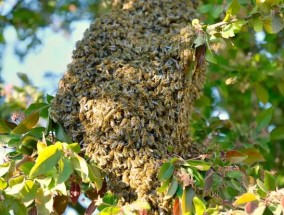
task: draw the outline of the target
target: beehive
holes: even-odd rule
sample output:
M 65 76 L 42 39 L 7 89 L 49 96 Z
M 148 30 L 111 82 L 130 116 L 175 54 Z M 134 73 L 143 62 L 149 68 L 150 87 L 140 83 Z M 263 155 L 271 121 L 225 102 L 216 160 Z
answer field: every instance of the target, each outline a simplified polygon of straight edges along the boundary
M 188 134 L 188 127 L 190 111 L 194 101 L 199 95 L 204 83 L 204 74 L 205 66 L 200 66 L 190 73 L 194 74 L 189 78 L 185 71 L 187 66 L 194 62 L 194 50 L 192 44 L 196 33 L 191 28 L 190 23 L 194 16 L 191 1 L 183 0 L 175 1 L 169 0 L 133 1 L 115 2 L 115 6 L 112 12 L 98 19 L 85 31 L 83 39 L 76 44 L 76 48 L 73 54 L 73 59 L 59 84 L 58 92 L 52 103 L 51 116 L 55 121 L 61 123 L 68 134 L 76 141 L 80 142 L 86 152 L 106 173 L 108 180 L 108 188 L 120 197 L 122 203 L 130 202 L 138 198 L 144 198 L 150 202 L 155 213 L 161 212 L 166 203 L 161 195 L 156 193 L 156 189 L 159 184 L 156 177 L 159 166 L 173 154 L 187 158 L 193 154 Z

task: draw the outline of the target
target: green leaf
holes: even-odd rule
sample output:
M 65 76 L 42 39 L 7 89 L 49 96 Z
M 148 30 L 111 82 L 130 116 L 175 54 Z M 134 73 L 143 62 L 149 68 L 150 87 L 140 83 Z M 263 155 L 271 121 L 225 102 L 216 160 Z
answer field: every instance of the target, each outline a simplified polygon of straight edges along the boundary
M 83 158 L 76 154 L 75 153 L 75 157 L 72 157 L 71 160 L 72 167 L 79 173 L 81 177 L 83 182 L 87 183 L 91 180 L 89 180 L 89 175 L 88 166 L 86 162 Z
M 100 215 L 112 215 L 121 214 L 122 208 L 117 206 L 109 206 L 111 207 L 107 207 L 103 209 L 100 213 Z
M 47 99 L 47 103 L 50 104 L 52 100 L 54 97 L 54 96 L 47 94 L 46 99 Z
M 264 183 L 266 188 L 270 191 L 275 191 L 276 187 L 275 175 L 274 177 L 269 171 L 265 170 L 264 175 Z
M 232 1 L 229 6 L 226 13 L 230 15 L 235 15 L 239 12 L 241 7 L 238 1 L 239 0 L 232 0 Z
M 0 164 L 0 177 L 4 176 L 9 170 L 10 164 L 10 162 L 5 162 L 7 163 Z
M 7 124 L 6 125 L 6 120 L 4 120 L 0 119 L 0 134 L 2 134 L 9 133 L 11 130 Z
M 202 160 L 187 160 L 186 163 L 187 164 L 190 166 L 195 167 L 197 169 L 201 171 L 205 171 L 209 170 L 211 166 L 206 162 Z
M 201 33 L 199 33 L 197 37 L 194 41 L 193 43 L 195 44 L 195 48 L 196 48 L 204 44 L 205 44 L 205 36 Z
M 76 153 L 80 153 L 81 149 L 80 145 L 78 144 L 80 143 L 69 143 L 71 144 L 66 144 L 66 147 Z
M 170 177 L 169 179 L 161 183 L 164 183 L 160 186 L 162 187 L 157 188 L 157 191 L 160 193 L 164 192 L 168 187 L 170 182 L 171 182 Z
M 272 118 L 274 110 L 271 106 L 270 108 L 269 108 L 265 110 L 257 116 L 256 120 L 257 124 L 257 128 L 256 129 L 258 132 L 267 127 L 269 124 Z
M 235 206 L 237 206 L 245 204 L 249 202 L 257 200 L 256 196 L 254 195 L 256 194 L 250 193 L 247 193 L 243 194 L 239 197 L 238 198 L 233 204 Z
M 21 123 L 14 128 L 11 133 L 14 134 L 22 134 L 26 133 L 36 125 L 39 119 L 39 114 L 38 112 L 34 112 L 31 114 L 22 121 L 21 122 Z
M 50 191 L 43 191 L 43 189 L 41 188 L 39 188 L 36 194 L 36 197 L 35 202 L 37 210 L 39 214 L 40 215 L 50 215 L 53 211 L 53 198 Z
M 38 189 L 38 187 L 36 183 L 33 182 L 35 181 L 30 180 L 26 180 L 25 184 L 21 191 L 21 193 L 23 197 L 22 201 L 24 202 L 28 202 L 34 200 Z
M 205 57 L 206 61 L 208 61 L 210 63 L 217 64 L 217 60 L 214 56 L 212 52 L 207 48 Z
M 166 163 L 164 163 L 161 167 L 158 173 L 158 177 L 159 181 L 163 181 L 168 179 L 172 177 L 174 170 L 174 165 L 172 163 L 168 162 Z
M 9 182 L 9 186 L 5 191 L 6 194 L 12 195 L 19 196 L 19 192 L 24 186 L 25 181 L 24 180 L 24 176 L 22 175 L 20 176 L 18 176 L 10 179 Z
M 265 31 L 270 34 L 275 34 L 282 30 L 284 27 L 284 21 L 282 17 L 281 17 L 279 13 L 272 12 L 270 16 L 266 17 L 263 21 Z
M 268 193 L 268 189 L 263 182 L 259 179 L 256 180 L 258 186 L 264 193 Z
M 59 160 L 58 171 L 58 176 L 57 183 L 60 184 L 68 180 L 69 176 L 72 174 L 73 170 L 71 163 L 71 162 L 67 157 L 63 157 Z
M 189 214 L 191 215 L 193 211 L 193 199 L 195 195 L 195 193 L 193 189 L 189 187 L 185 187 L 187 188 L 184 188 L 181 202 L 182 214 Z
M 282 127 L 277 127 L 272 130 L 270 136 L 271 140 L 283 140 L 284 138 L 284 126 L 280 126 Z
M 88 167 L 89 175 L 88 175 L 91 181 L 91 182 L 95 183 L 96 189 L 99 191 L 102 187 L 103 183 L 103 179 L 99 169 L 96 165 L 92 164 L 89 164 Z
M 27 215 L 28 213 L 26 206 L 21 202 L 19 200 L 12 197 L 6 195 L 5 197 L 5 201 L 3 201 L 3 205 L 1 200 L 0 204 L 0 208 L 1 214 L 6 215 L 5 212 L 7 211 L 5 211 L 7 208 L 8 213 L 7 215 L 15 214 L 16 215 Z
M 54 126 L 54 128 L 55 134 L 57 139 L 63 142 L 70 143 L 72 142 L 71 138 L 66 134 L 64 130 L 60 124 L 56 123 Z
M 107 192 L 104 196 L 102 200 L 103 200 L 103 204 L 99 205 L 98 208 L 99 211 L 103 211 L 103 209 L 108 207 L 109 206 L 116 206 L 118 202 L 118 198 L 116 196 L 109 192 Z
M 258 83 L 256 83 L 254 84 L 255 92 L 259 100 L 264 104 L 266 104 L 268 102 L 269 96 L 268 92 L 267 91 L 263 86 Z
M 40 175 L 45 174 L 55 166 L 56 166 L 61 157 L 63 153 L 59 146 L 57 145 L 50 145 L 42 150 L 37 159 L 35 164 L 31 170 L 30 174 L 29 175 L 30 178 L 34 178 Z
M 173 177 L 170 185 L 168 189 L 167 193 L 164 198 L 165 200 L 168 199 L 172 198 L 175 194 L 177 190 L 178 186 L 178 182 L 176 177 Z
M 28 115 L 35 111 L 36 111 L 40 113 L 40 115 L 47 116 L 48 110 L 48 109 L 50 106 L 49 104 L 45 103 L 35 103 L 31 104 L 25 111 L 25 114 Z
M 227 173 L 226 176 L 230 178 L 237 179 L 241 179 L 243 176 L 243 174 L 239 171 L 231 171 Z
M 8 184 L 6 180 L 4 180 L 1 176 L 0 178 L 0 191 L 4 190 L 7 186 Z
M 252 22 L 254 30 L 257 32 L 261 32 L 263 29 L 263 21 L 262 21 L 258 18 L 255 19 L 254 18 Z
M 193 199 L 193 203 L 195 208 L 196 215 L 204 215 L 206 208 L 206 207 L 202 200 L 200 200 L 196 195 Z

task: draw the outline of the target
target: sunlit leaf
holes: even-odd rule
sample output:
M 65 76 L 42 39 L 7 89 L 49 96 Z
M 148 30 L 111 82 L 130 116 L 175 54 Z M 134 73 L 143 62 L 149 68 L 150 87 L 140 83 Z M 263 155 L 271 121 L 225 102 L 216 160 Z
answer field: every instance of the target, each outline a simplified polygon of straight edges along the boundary
M 66 144 L 67 148 L 71 150 L 76 153 L 80 153 L 81 149 L 80 144 L 78 143 L 69 143 L 71 144 Z
M 34 178 L 40 175 L 45 174 L 55 166 L 56 166 L 61 157 L 63 153 L 59 148 L 57 145 L 51 145 L 47 147 L 41 152 L 36 160 L 36 162 L 31 171 L 29 175 L 30 178 Z
M 265 170 L 264 175 L 264 183 L 266 188 L 270 191 L 274 191 L 276 188 L 276 183 L 275 176 L 272 175 L 269 171 Z
M 245 160 L 245 158 L 246 160 L 248 156 L 245 154 L 235 150 L 230 151 L 226 152 L 226 159 L 233 164 L 239 163 Z
M 236 206 L 237 206 L 248 203 L 249 202 L 251 202 L 257 200 L 256 196 L 254 195 L 256 194 L 250 193 L 246 193 L 237 198 L 237 200 L 232 204 Z
M 232 1 L 229 6 L 226 13 L 230 14 L 231 15 L 235 15 L 239 12 L 240 8 L 240 5 L 238 0 L 232 0 Z
M 0 191 L 5 189 L 6 188 L 8 184 L 6 180 L 4 180 L 1 176 L 0 178 Z
M 33 112 L 22 121 L 21 122 L 21 123 L 14 128 L 11 133 L 16 134 L 22 134 L 26 133 L 36 125 L 39 119 L 39 112 Z
M 195 209 L 195 211 L 196 215 L 204 215 L 204 213 L 206 209 L 206 207 L 203 201 L 201 200 L 196 196 L 193 198 L 193 202 Z
M 89 172 L 87 163 L 85 159 L 76 154 L 75 155 L 75 156 L 71 158 L 71 162 L 72 166 L 80 175 L 82 179 L 82 181 L 88 183 L 89 181 Z
M 48 191 L 43 191 L 43 189 L 41 188 L 39 188 L 36 194 L 35 204 L 38 212 L 39 212 L 40 215 L 50 215 L 52 213 L 53 209 L 53 202 L 52 194 Z
M 264 210 L 265 212 L 266 206 L 264 205 L 262 205 L 258 207 L 253 211 L 252 215 L 264 215 Z
M 264 193 L 268 193 L 268 189 L 264 183 L 259 179 L 256 180 L 258 186 Z
M 34 200 L 38 189 L 38 187 L 36 183 L 33 183 L 35 182 L 31 180 L 27 180 L 26 179 L 25 184 L 22 190 L 21 189 L 21 193 L 24 198 L 21 200 L 24 202 L 28 202 Z
M 265 31 L 270 34 L 275 34 L 282 30 L 284 27 L 284 21 L 280 14 L 272 12 L 270 16 L 267 17 L 263 20 L 264 26 Z
M 108 215 L 112 214 L 113 215 L 120 214 L 122 210 L 120 207 L 114 206 L 109 206 L 111 207 L 107 207 L 103 209 L 100 213 L 100 215 Z
M 172 163 L 166 162 L 168 163 L 164 163 L 161 167 L 158 173 L 158 176 L 157 176 L 160 181 L 163 181 L 168 179 L 173 175 L 174 169 L 174 165 Z
M 169 199 L 173 197 L 177 190 L 178 186 L 178 182 L 176 177 L 173 177 L 171 182 L 168 188 L 167 194 L 165 195 L 164 199 Z
M 187 164 L 190 166 L 194 167 L 199 170 L 202 171 L 206 171 L 210 169 L 211 165 L 206 162 L 202 160 L 187 160 L 186 163 Z

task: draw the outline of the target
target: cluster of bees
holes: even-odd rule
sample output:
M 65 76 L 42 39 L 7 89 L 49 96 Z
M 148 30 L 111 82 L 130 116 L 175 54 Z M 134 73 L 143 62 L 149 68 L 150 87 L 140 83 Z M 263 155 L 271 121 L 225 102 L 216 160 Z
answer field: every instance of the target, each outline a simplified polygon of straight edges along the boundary
M 50 114 L 54 121 L 59 122 L 74 141 L 80 142 L 85 153 L 105 171 L 108 183 L 108 189 L 119 196 L 122 204 L 141 198 L 150 202 L 153 209 L 153 214 L 167 214 L 167 202 L 163 199 L 163 195 L 156 192 L 156 188 L 160 185 L 156 177 L 159 168 L 172 154 L 186 158 L 192 157 L 192 150 L 188 134 L 189 115 L 194 101 L 200 94 L 204 81 L 205 66 L 197 69 L 190 79 L 186 78 L 184 66 L 195 62 L 192 45 L 195 34 L 190 25 L 191 20 L 194 16 L 191 1 L 183 0 L 176 1 L 168 0 L 134 0 L 121 2 L 117 1 L 113 11 L 97 20 L 85 31 L 83 39 L 77 42 L 73 55 L 73 59 L 60 82 L 57 94 L 53 101 Z

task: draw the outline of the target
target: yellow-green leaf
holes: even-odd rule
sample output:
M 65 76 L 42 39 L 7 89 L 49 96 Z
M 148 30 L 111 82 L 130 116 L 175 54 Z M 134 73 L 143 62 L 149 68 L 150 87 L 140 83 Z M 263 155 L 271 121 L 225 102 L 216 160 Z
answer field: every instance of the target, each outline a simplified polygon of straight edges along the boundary
M 79 173 L 81 177 L 83 182 L 88 183 L 89 181 L 89 179 L 88 174 L 89 176 L 88 166 L 86 162 L 83 158 L 76 154 L 74 155 L 76 156 L 71 158 L 71 163 L 74 169 Z
M 11 130 L 4 120 L 0 119 L 0 134 L 2 134 L 9 133 Z
M 56 166 L 61 157 L 63 153 L 61 149 L 59 149 L 57 145 L 50 145 L 42 150 L 37 159 L 35 164 L 31 170 L 29 177 L 32 178 L 34 178 L 38 176 L 46 173 L 54 167 Z
M 32 113 L 22 121 L 21 122 L 21 123 L 14 128 L 11 133 L 16 134 L 22 134 L 26 133 L 36 125 L 39 119 L 39 112 L 34 112 Z
M 240 4 L 239 4 L 238 0 L 232 0 L 232 1 L 227 10 L 227 14 L 234 15 L 235 15 L 239 12 L 240 8 Z
M 63 157 L 59 160 L 58 171 L 58 176 L 57 183 L 59 184 L 64 182 L 68 179 L 71 174 L 72 174 L 73 170 L 71 163 L 71 162 L 67 157 Z
M 38 187 L 36 183 L 33 183 L 35 182 L 31 180 L 27 180 L 25 183 L 24 187 L 22 188 L 21 193 L 23 197 L 22 201 L 24 202 L 28 202 L 34 200 L 38 189 Z
M 269 171 L 265 170 L 264 175 L 264 183 L 266 187 L 267 187 L 269 191 L 275 191 L 276 187 L 276 183 L 275 178 Z
M 205 171 L 209 170 L 211 166 L 206 162 L 202 160 L 187 160 L 186 163 L 190 166 L 194 167 L 199 170 L 201 171 Z
M 89 176 L 90 180 L 95 184 L 97 190 L 100 190 L 102 188 L 103 182 L 102 176 L 99 169 L 96 165 L 92 164 L 89 164 L 88 166 Z
M 260 101 L 264 104 L 266 104 L 268 102 L 269 96 L 268 92 L 261 84 L 257 83 L 255 83 L 254 86 L 256 95 Z
M 250 193 L 246 193 L 244 194 L 239 197 L 238 198 L 233 204 L 235 206 L 237 206 L 248 203 L 249 202 L 257 200 L 256 196 L 254 195 L 256 194 Z
M 204 215 L 204 213 L 206 209 L 206 207 L 203 201 L 201 200 L 196 196 L 193 198 L 193 202 L 195 209 L 195 211 L 196 215 Z

